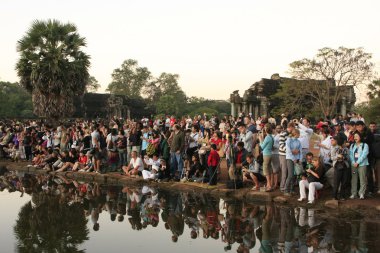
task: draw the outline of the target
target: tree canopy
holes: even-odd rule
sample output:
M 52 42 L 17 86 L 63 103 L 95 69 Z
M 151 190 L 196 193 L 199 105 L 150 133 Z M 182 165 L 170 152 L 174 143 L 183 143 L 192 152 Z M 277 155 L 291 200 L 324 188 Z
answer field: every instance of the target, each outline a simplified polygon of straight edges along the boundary
M 107 89 L 111 94 L 122 95 L 133 97 L 141 97 L 143 88 L 148 85 L 148 81 L 152 78 L 151 73 L 146 67 L 139 67 L 137 61 L 132 59 L 128 59 L 123 62 L 120 68 L 115 69 L 112 74 L 112 82 L 109 84 Z
M 85 38 L 80 36 L 75 25 L 71 23 L 64 24 L 56 20 L 50 20 L 44 21 L 36 20 L 22 38 L 18 41 L 17 50 L 20 54 L 20 58 L 16 65 L 17 73 L 20 79 L 20 85 L 30 92 L 31 92 L 34 109 L 34 113 L 39 116 L 51 119 L 56 119 L 70 116 L 74 111 L 73 101 L 75 97 L 82 95 L 85 91 L 89 76 L 88 69 L 90 65 L 89 56 L 81 50 L 86 46 Z
M 3 82 L 0 81 L 0 118 L 10 118 L 17 117 L 28 118 L 33 117 L 32 106 L 32 102 L 31 95 L 17 83 Z
M 340 87 L 345 87 L 350 85 L 355 86 L 369 82 L 373 76 L 373 72 L 374 64 L 370 61 L 372 56 L 361 48 L 351 48 L 339 47 L 338 49 L 326 48 L 319 49 L 316 56 L 312 59 L 304 59 L 295 61 L 290 64 L 290 72 L 293 78 L 305 81 L 301 90 L 303 96 L 309 96 L 313 104 L 319 108 L 325 116 L 335 114 L 337 103 L 341 98 L 345 90 Z

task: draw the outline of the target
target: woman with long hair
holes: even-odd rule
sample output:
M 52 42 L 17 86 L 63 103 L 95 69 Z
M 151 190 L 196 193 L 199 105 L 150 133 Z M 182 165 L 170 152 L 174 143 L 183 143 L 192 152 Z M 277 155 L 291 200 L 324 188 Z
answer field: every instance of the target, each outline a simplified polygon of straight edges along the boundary
M 300 194 L 300 198 L 297 200 L 301 202 L 306 199 L 306 188 L 310 189 L 309 190 L 308 199 L 308 204 L 313 204 L 315 199 L 315 191 L 323 188 L 323 184 L 321 182 L 321 178 L 323 174 L 323 165 L 322 167 L 320 161 L 318 158 L 314 158 L 312 162 L 313 166 L 309 168 L 306 170 L 306 174 L 302 176 L 302 180 L 300 180 L 299 184 Z

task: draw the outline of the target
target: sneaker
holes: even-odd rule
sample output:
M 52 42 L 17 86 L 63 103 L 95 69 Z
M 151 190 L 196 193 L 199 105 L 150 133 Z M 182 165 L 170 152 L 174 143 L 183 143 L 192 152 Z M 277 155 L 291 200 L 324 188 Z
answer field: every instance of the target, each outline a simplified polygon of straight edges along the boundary
M 303 198 L 300 198 L 296 201 L 302 202 L 303 201 L 307 199 Z
M 310 205 L 314 204 L 314 201 L 308 201 L 307 205 L 308 204 L 310 204 Z
M 351 199 L 355 199 L 357 197 L 355 195 L 351 195 L 350 198 Z
M 362 193 L 360 196 L 361 201 L 362 200 L 364 200 L 364 195 Z

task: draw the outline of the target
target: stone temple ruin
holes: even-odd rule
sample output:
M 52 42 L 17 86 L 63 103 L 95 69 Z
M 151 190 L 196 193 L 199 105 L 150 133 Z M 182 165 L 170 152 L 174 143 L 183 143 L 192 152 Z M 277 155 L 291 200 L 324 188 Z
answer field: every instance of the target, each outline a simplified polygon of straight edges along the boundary
M 270 79 L 263 78 L 259 81 L 254 83 L 244 92 L 243 97 L 240 96 L 238 90 L 233 91 L 230 95 L 231 113 L 232 116 L 237 116 L 241 113 L 244 113 L 246 115 L 251 114 L 255 118 L 262 116 L 269 116 L 270 112 L 276 105 L 270 99 L 271 96 L 276 93 L 282 83 L 286 81 L 292 80 L 296 81 L 296 79 L 289 78 L 285 77 L 280 77 L 279 74 L 273 74 Z M 353 86 L 348 86 L 344 87 L 336 87 L 343 90 L 342 95 L 337 105 L 337 112 L 345 116 L 349 110 L 350 112 L 355 104 L 356 98 Z

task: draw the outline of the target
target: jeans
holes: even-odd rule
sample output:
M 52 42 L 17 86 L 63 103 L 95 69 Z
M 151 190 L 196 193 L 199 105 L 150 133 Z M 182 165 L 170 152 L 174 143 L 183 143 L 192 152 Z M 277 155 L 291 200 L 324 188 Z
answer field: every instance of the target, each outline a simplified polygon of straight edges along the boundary
M 183 168 L 183 162 L 181 153 L 177 154 L 179 153 L 174 152 L 170 152 L 170 166 L 171 176 L 174 177 L 176 172 L 178 171 L 180 175 L 179 176 L 182 174 Z
M 279 155 L 280 169 L 281 173 L 280 188 L 281 191 L 284 191 L 285 189 L 287 174 L 287 167 L 286 156 L 284 155 Z
M 294 162 L 292 160 L 288 159 L 286 160 L 287 164 L 287 175 L 285 184 L 285 188 L 284 191 L 288 193 L 291 192 L 293 192 L 294 184 Z
M 127 150 L 125 149 L 118 149 L 119 159 L 119 166 L 125 166 L 127 163 Z
M 358 178 L 359 180 L 360 185 L 359 194 L 360 196 L 364 196 L 366 189 L 367 185 L 366 176 L 367 166 L 363 166 L 356 168 L 352 166 L 351 171 L 352 171 L 351 186 L 351 195 L 356 196 L 357 196 L 358 190 L 357 192 L 358 187 L 357 182 L 358 184 Z

